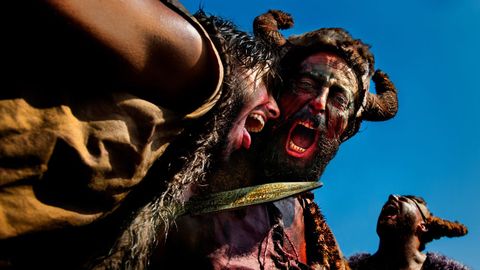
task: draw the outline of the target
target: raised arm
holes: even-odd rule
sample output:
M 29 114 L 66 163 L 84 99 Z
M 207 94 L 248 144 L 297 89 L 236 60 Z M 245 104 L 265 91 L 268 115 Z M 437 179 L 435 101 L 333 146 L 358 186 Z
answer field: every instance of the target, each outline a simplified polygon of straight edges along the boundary
M 210 44 L 191 23 L 158 0 L 131 0 L 127 1 L 109 0 L 48 0 L 47 3 L 73 23 L 118 55 L 128 63 L 134 83 L 139 85 L 143 95 L 154 102 L 180 109 L 187 110 L 192 109 L 213 92 L 219 77 L 217 61 L 214 54 L 210 48 Z

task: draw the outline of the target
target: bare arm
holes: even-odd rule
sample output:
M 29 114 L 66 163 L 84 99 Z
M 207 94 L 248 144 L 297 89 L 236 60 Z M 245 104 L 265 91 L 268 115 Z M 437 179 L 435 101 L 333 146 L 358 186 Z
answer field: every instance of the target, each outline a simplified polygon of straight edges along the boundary
M 136 83 L 140 85 L 146 96 L 163 105 L 167 104 L 173 107 L 188 110 L 197 105 L 212 92 L 218 77 L 212 70 L 216 70 L 216 60 L 206 48 L 207 44 L 197 30 L 185 19 L 157 0 L 67 0 L 48 0 L 49 4 L 70 20 L 117 54 L 129 64 Z

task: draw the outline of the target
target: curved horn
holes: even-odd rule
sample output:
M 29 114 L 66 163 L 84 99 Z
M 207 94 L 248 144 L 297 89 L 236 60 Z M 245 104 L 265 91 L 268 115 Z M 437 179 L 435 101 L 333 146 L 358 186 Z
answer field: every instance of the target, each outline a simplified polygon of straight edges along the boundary
M 384 121 L 389 119 L 395 116 L 398 110 L 398 102 L 397 91 L 394 85 L 389 78 L 388 75 L 380 70 L 377 70 L 373 76 L 372 80 L 374 81 L 377 94 L 375 94 L 368 92 L 367 97 L 366 104 L 362 113 L 362 119 L 369 121 Z
M 256 17 L 253 24 L 254 34 L 256 36 L 264 39 L 270 42 L 279 46 L 283 46 L 287 41 L 279 31 L 281 29 L 287 29 L 293 27 L 293 19 L 290 14 L 284 12 L 279 10 L 269 10 L 268 12 Z

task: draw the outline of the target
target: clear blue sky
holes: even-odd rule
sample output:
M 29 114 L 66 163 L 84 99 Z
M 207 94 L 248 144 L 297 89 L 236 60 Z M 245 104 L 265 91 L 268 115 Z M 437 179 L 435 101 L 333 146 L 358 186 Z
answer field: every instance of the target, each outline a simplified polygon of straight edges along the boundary
M 469 235 L 459 238 L 443 238 L 427 245 L 427 250 L 440 252 L 463 262 L 476 269 L 480 269 L 480 201 L 480 67 L 480 0 L 436 0 L 370 1 L 341 0 L 333 1 L 307 0 L 298 1 L 274 0 L 246 0 L 236 1 L 214 0 L 183 0 L 184 5 L 191 11 L 196 11 L 200 5 L 208 12 L 231 19 L 243 30 L 251 32 L 253 18 L 269 9 L 281 9 L 292 14 L 295 19 L 295 27 L 285 32 L 286 35 L 297 34 L 323 27 L 343 27 L 356 37 L 371 45 L 376 58 L 376 66 L 389 74 L 399 90 L 400 109 L 395 120 L 381 123 L 364 123 L 359 134 L 344 144 L 322 178 L 325 186 L 316 192 L 316 197 L 346 256 L 360 251 L 375 252 L 378 240 L 375 231 L 375 225 L 381 207 L 389 194 L 413 194 L 425 197 L 431 211 L 439 217 L 462 222 L 469 227 Z

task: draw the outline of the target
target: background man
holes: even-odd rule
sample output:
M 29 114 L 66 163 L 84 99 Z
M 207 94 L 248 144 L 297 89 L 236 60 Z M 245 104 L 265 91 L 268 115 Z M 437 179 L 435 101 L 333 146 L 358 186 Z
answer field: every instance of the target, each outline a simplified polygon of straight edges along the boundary
M 463 225 L 457 222 L 448 221 L 434 216 L 428 209 L 425 201 L 420 197 L 407 195 L 403 196 L 395 195 L 390 195 L 380 213 L 377 224 L 377 233 L 380 239 L 379 247 L 376 253 L 372 255 L 368 254 L 361 254 L 355 255 L 349 258 L 350 267 L 353 269 L 420 269 L 426 270 L 433 269 L 440 270 L 442 269 L 457 270 L 470 269 L 460 263 L 438 254 L 430 252 L 422 253 L 427 243 L 445 236 L 450 237 L 458 237 L 467 234 L 467 228 Z

